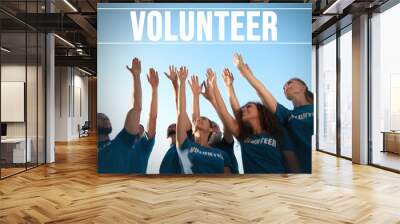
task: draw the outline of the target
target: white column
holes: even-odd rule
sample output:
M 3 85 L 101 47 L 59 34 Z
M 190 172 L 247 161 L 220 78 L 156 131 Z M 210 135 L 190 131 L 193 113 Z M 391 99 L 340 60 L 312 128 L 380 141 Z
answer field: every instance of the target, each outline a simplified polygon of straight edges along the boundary
M 54 34 L 47 34 L 46 40 L 47 50 L 46 54 L 47 66 L 46 83 L 47 87 L 46 96 L 46 116 L 47 114 L 46 121 L 46 141 L 47 145 L 46 150 L 46 163 L 51 163 L 55 161 L 55 147 L 54 143 L 55 125 L 55 70 L 54 72 L 55 64 L 55 57 L 54 50 L 55 46 L 54 41 Z
M 55 47 L 54 34 L 50 33 L 46 35 L 46 97 L 46 163 L 50 163 L 55 162 L 55 146 L 54 142 L 55 128 Z M 54 12 L 54 7 L 51 1 L 47 1 L 46 8 L 47 6 L 47 12 Z
M 352 29 L 352 93 L 353 97 L 352 104 L 352 162 L 359 164 L 368 164 L 368 16 L 365 14 L 353 20 Z

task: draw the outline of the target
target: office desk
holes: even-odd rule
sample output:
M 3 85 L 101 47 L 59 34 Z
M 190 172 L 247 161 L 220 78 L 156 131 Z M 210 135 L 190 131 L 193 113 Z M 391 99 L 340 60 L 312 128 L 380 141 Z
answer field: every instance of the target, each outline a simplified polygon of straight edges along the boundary
M 5 163 L 20 163 L 31 162 L 31 145 L 32 143 L 30 138 L 27 138 L 26 142 L 24 138 L 7 138 L 5 139 L 1 139 L 1 159 L 5 160 Z M 26 152 L 25 150 L 25 146 L 27 142 Z
M 380 133 L 383 133 L 383 151 L 381 152 L 390 152 L 398 154 L 400 154 L 400 131 L 385 131 Z

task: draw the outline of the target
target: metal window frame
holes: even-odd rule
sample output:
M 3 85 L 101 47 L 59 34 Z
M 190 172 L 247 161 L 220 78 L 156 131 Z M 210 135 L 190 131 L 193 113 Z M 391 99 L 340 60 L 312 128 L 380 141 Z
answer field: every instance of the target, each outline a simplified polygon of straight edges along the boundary
M 388 10 L 397 5 L 400 4 L 400 0 L 389 0 L 384 4 L 377 8 L 373 10 L 368 12 L 368 17 L 367 24 L 368 22 L 367 39 L 368 50 L 367 57 L 368 66 L 367 73 L 368 92 L 367 99 L 367 105 L 368 109 L 367 114 L 368 124 L 367 128 L 368 136 L 368 156 L 367 161 L 368 165 L 385 170 L 397 173 L 400 173 L 400 170 L 379 164 L 373 162 L 373 152 L 372 123 L 372 104 L 373 106 L 372 97 L 373 92 L 372 83 L 372 56 L 373 52 L 372 45 L 372 30 L 373 32 L 372 25 L 373 13 L 383 13 Z
M 336 32 L 319 41 L 316 48 L 316 94 L 317 99 L 316 112 L 317 117 L 316 120 L 317 124 L 316 125 L 316 151 L 322 152 L 331 155 L 348 160 L 352 161 L 352 158 L 342 155 L 341 144 L 341 118 L 340 114 L 341 110 L 340 103 L 341 105 L 341 100 L 340 87 L 341 81 L 340 46 L 341 42 L 340 37 L 346 33 L 352 31 L 349 27 L 353 24 L 350 23 L 343 27 L 339 27 L 338 23 L 334 26 L 336 26 Z M 329 41 L 336 41 L 336 75 L 336 126 L 336 152 L 334 153 L 328 151 L 320 148 L 319 138 L 320 134 L 319 133 L 320 129 L 319 124 L 319 95 L 318 90 L 320 86 L 319 61 L 319 55 L 318 51 L 320 44 Z M 332 38 L 333 35 L 336 38 Z M 333 40 L 328 40 L 331 38 Z
M 343 32 L 351 23 L 342 28 L 337 30 L 335 34 L 330 35 L 321 40 L 319 40 L 316 46 L 316 95 L 317 99 L 316 112 L 316 145 L 317 151 L 321 152 L 341 158 L 351 160 L 353 159 L 342 155 L 341 151 L 340 142 L 341 141 L 340 136 L 341 129 L 340 122 L 340 86 L 338 87 L 340 84 L 340 65 L 338 65 L 340 62 L 340 49 L 338 49 L 338 44 L 340 47 L 340 36 L 346 32 Z M 336 135 L 336 147 L 337 145 L 336 154 L 332 153 L 322 149 L 320 149 L 319 144 L 319 101 L 319 96 L 318 91 L 320 83 L 319 76 L 319 53 L 318 49 L 320 44 L 333 36 L 331 35 L 336 35 L 336 46 L 338 50 L 336 51 L 337 65 L 336 64 L 337 70 L 336 91 L 337 89 L 336 98 L 337 107 L 336 110 L 336 128 L 337 126 Z M 371 83 L 372 79 L 372 28 L 371 22 L 373 13 L 382 13 L 400 3 L 400 0 L 389 0 L 384 4 L 372 10 L 368 10 L 368 24 L 367 37 L 368 45 L 367 64 L 368 68 L 367 70 L 368 94 L 367 98 L 368 106 L 367 104 L 368 110 L 368 125 L 367 123 L 368 131 L 368 159 L 367 164 L 374 167 L 397 173 L 400 173 L 400 170 L 395 169 L 378 164 L 373 164 L 373 153 L 372 130 L 372 87 Z

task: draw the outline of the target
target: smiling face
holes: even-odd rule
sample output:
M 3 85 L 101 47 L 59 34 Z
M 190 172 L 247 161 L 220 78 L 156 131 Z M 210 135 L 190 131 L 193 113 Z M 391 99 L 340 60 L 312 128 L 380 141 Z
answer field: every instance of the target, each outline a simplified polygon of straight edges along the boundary
M 247 122 L 254 119 L 259 119 L 259 113 L 256 104 L 252 103 L 249 103 L 241 107 L 241 112 L 242 120 L 245 122 Z
M 295 96 L 302 95 L 304 95 L 306 90 L 306 86 L 302 83 L 299 81 L 295 79 L 291 79 L 283 86 L 284 93 L 288 100 L 292 100 Z
M 195 122 L 195 131 L 199 130 L 202 131 L 207 132 L 211 132 L 212 130 L 211 122 L 208 118 L 204 117 L 199 117 Z
M 204 136 L 205 134 L 208 139 L 212 132 L 213 131 L 211 121 L 206 117 L 200 117 L 195 121 L 194 126 L 194 135 L 198 137 L 199 137 L 203 134 Z

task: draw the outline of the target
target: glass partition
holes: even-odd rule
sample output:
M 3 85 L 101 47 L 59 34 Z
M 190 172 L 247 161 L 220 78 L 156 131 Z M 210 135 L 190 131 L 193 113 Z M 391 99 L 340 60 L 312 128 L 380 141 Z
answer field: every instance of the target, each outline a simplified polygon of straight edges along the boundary
M 6 14 L 0 11 L 0 37 L 1 55 L 0 59 L 1 103 L 0 107 L 1 113 L 1 135 L 2 133 L 0 148 L 0 178 L 4 178 L 37 166 L 37 165 L 45 163 L 45 61 L 46 57 L 45 46 L 46 42 L 45 38 L 45 34 L 22 22 L 13 17 L 12 14 Z M 21 13 L 40 13 L 44 12 L 43 8 L 45 1 L 1 1 L 0 6 L 13 11 L 21 16 Z
M 26 33 L 24 32 L 12 32 L 6 33 L 2 32 L 1 37 L 1 88 L 1 123 L 2 127 L 1 148 L 1 175 L 4 177 L 26 170 L 26 162 L 30 162 L 31 152 L 26 150 L 27 146 L 26 135 L 27 131 L 26 120 L 26 80 L 27 70 L 26 61 L 27 57 L 26 46 Z

